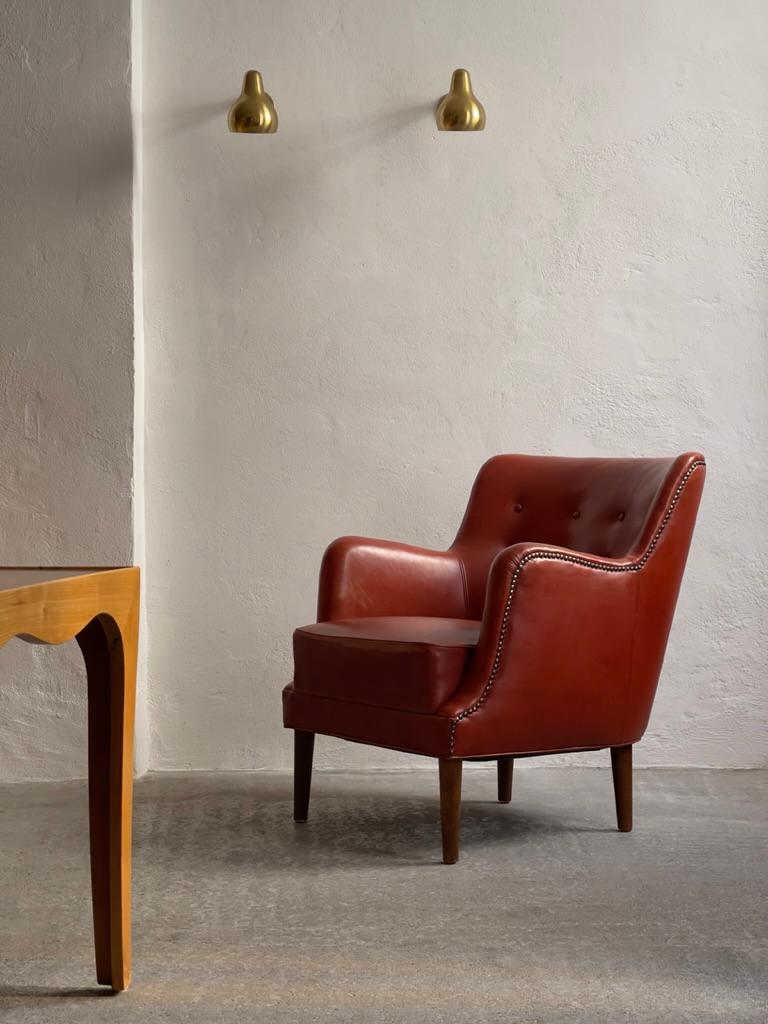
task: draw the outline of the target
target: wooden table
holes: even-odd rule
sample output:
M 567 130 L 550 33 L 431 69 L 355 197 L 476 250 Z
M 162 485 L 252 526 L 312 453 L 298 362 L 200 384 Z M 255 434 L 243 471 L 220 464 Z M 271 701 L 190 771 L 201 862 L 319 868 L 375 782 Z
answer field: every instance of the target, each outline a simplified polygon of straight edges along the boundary
M 117 991 L 127 988 L 130 980 L 130 883 L 134 716 L 139 607 L 139 571 L 136 567 L 111 569 L 91 568 L 0 568 L 0 647 L 15 635 L 31 643 L 58 644 L 76 638 L 86 665 L 88 701 L 88 772 L 91 876 L 97 981 Z

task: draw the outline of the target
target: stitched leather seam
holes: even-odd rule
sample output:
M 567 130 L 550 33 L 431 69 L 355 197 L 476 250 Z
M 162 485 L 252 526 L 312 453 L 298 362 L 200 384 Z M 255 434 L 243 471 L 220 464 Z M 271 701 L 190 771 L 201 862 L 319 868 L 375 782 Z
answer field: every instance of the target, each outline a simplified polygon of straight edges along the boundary
M 310 698 L 314 700 L 320 700 L 341 706 L 351 704 L 357 707 L 386 711 L 406 715 L 418 715 L 433 719 L 437 718 L 446 721 L 450 720 L 448 715 L 442 715 L 439 708 L 434 711 L 419 711 L 411 709 L 392 708 L 388 705 L 381 705 L 368 703 L 357 700 L 350 700 L 345 698 L 329 697 L 324 694 L 317 694 L 310 691 L 296 689 L 295 680 L 290 685 L 299 698 Z
M 302 635 L 311 638 L 311 642 L 332 642 L 335 646 L 339 640 L 350 641 L 353 645 L 359 643 L 370 643 L 403 647 L 410 646 L 420 653 L 425 649 L 436 648 L 440 650 L 475 650 L 477 646 L 477 641 L 443 643 L 439 641 L 423 640 L 400 640 L 392 638 L 379 638 L 360 636 L 343 636 L 331 634 L 319 634 L 310 632 Z
M 463 559 L 458 557 L 458 561 L 461 573 L 464 599 L 464 605 L 465 615 L 468 616 L 469 608 L 469 590 L 466 569 Z
M 635 654 L 637 630 L 637 623 L 638 609 L 640 601 L 641 588 L 639 585 L 636 589 L 633 613 L 633 622 L 631 643 L 627 677 L 624 694 L 624 706 L 622 718 L 622 735 L 625 734 L 627 722 L 629 718 L 630 700 L 635 674 Z
M 480 696 L 475 702 L 452 719 L 450 735 L 450 754 L 453 755 L 456 731 L 459 722 L 471 716 L 485 703 L 493 687 L 499 668 L 508 630 L 512 601 L 517 583 L 524 566 L 534 560 L 550 560 L 567 562 L 610 573 L 637 572 L 643 569 L 657 545 L 678 503 L 689 478 L 699 466 L 705 466 L 704 460 L 696 460 L 688 468 L 681 479 L 666 510 L 659 526 L 642 556 L 633 563 L 610 565 L 581 556 L 543 550 L 534 550 L 529 552 L 522 558 L 513 572 L 506 601 L 494 659 L 488 679 Z

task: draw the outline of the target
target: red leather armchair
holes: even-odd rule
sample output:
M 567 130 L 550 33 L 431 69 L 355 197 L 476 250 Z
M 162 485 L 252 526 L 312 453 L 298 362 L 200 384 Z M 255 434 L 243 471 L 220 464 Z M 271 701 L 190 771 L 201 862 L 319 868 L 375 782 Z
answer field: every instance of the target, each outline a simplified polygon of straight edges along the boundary
M 458 536 L 448 551 L 433 551 L 385 541 L 346 536 L 332 543 L 325 553 L 320 574 L 318 622 L 294 633 L 295 680 L 283 692 L 284 725 L 295 730 L 295 820 L 307 820 L 315 733 L 439 758 L 443 862 L 458 860 L 462 760 L 498 760 L 498 799 L 510 801 L 514 757 L 610 748 L 619 830 L 632 827 L 632 747 L 644 734 L 651 710 L 704 481 L 703 456 L 691 452 L 674 459 L 582 459 L 509 455 L 492 457 L 479 471 Z

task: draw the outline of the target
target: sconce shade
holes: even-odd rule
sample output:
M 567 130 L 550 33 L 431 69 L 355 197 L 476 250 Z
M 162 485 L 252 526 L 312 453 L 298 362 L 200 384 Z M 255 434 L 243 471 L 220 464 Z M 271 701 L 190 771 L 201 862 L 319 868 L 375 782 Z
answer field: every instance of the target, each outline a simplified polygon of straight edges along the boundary
M 270 134 L 277 132 L 278 122 L 277 113 L 271 96 L 265 92 L 261 74 L 255 70 L 248 70 L 244 77 L 242 93 L 229 110 L 228 123 L 230 131 L 240 133 Z
M 443 131 L 479 131 L 485 128 L 486 117 L 484 108 L 473 94 L 469 72 L 463 69 L 458 69 L 453 72 L 450 90 L 439 102 L 436 113 L 437 127 Z

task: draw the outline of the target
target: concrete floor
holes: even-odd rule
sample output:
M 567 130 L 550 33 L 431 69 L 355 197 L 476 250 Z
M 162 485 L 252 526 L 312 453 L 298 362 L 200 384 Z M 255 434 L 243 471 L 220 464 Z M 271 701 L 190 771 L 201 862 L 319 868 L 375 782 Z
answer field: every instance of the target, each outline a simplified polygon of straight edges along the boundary
M 462 860 L 455 867 L 440 866 L 436 774 L 316 774 L 310 824 L 293 826 L 288 776 L 270 774 L 151 776 L 137 783 L 135 835 L 134 981 L 130 991 L 114 998 L 95 988 L 89 917 L 85 785 L 78 783 L 0 786 L 0 1015 L 5 1022 L 149 1022 L 153 1024 L 339 1022 L 556 1024 L 560 1022 L 698 1024 L 768 1022 L 767 772 L 649 771 L 636 773 L 636 832 L 623 836 L 614 830 L 610 772 L 592 769 L 536 768 L 521 761 L 517 766 L 512 806 L 495 804 L 495 777 L 482 767 L 466 769 Z

